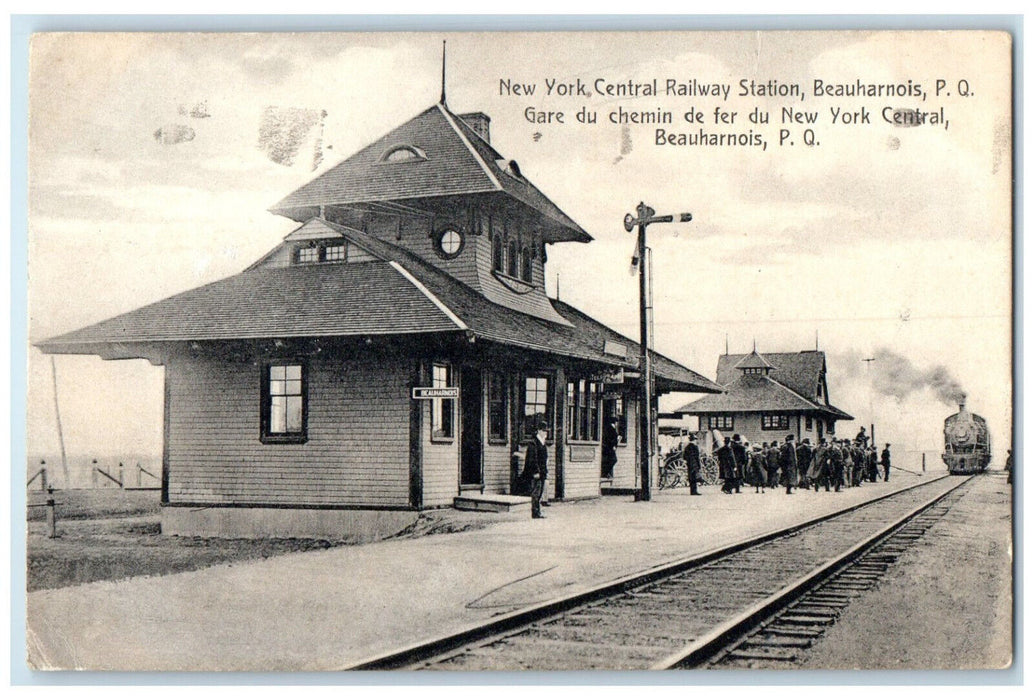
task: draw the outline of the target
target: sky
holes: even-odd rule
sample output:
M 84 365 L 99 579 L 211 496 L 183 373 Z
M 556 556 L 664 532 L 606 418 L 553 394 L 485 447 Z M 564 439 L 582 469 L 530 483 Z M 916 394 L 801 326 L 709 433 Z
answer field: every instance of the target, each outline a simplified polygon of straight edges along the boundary
M 481 111 L 491 116 L 491 143 L 594 238 L 593 242 L 549 246 L 547 291 L 635 339 L 638 335 L 638 281 L 628 270 L 635 238 L 621 224 L 641 200 L 662 213 L 692 212 L 692 223 L 654 224 L 647 231 L 654 259 L 655 348 L 713 380 L 721 352 L 825 350 L 832 403 L 858 418 L 837 431 L 852 436 L 861 423 L 876 423 L 877 437 L 906 450 L 940 450 L 943 419 L 958 408 L 938 396 L 933 380 L 952 380 L 968 394 L 968 408 L 988 419 L 997 463 L 1003 460 L 1011 429 L 1011 80 L 1008 36 L 992 33 L 778 32 L 463 34 L 432 32 L 407 34 L 36 34 L 30 60 L 29 342 L 37 342 L 241 271 L 280 242 L 298 224 L 266 211 L 283 196 L 439 100 L 442 40 L 447 38 L 446 99 L 453 113 Z M 29 349 L 28 454 L 58 451 L 53 379 L 69 454 L 161 454 L 163 370 L 144 361 L 102 361 L 94 357 L 48 356 Z M 667 133 L 758 134 L 767 147 L 657 145 L 656 124 L 610 124 L 609 114 L 617 109 L 674 115 Z M 830 84 L 917 84 L 926 96 L 815 97 L 814 80 Z M 729 84 L 730 97 L 598 94 L 656 80 L 661 85 Z M 738 96 L 741 80 L 799 86 L 806 97 Z M 883 115 L 905 108 L 945 115 L 949 123 L 907 127 L 884 122 Z M 591 96 L 547 94 L 547 81 L 583 84 Z M 816 113 L 815 123 L 781 123 L 783 108 Z M 536 123 L 525 116 L 531 113 L 564 112 L 564 123 Z M 832 109 L 858 115 L 859 124 L 831 124 Z M 507 94 L 502 82 L 537 86 L 534 95 Z M 580 124 L 575 117 L 581 107 L 597 111 L 597 124 Z M 661 410 L 674 409 L 693 396 L 664 396 Z M 749 122 L 753 109 L 770 112 L 768 125 Z M 737 116 L 716 125 L 715 108 Z M 703 124 L 685 122 L 688 110 L 703 115 Z M 793 132 L 778 145 L 780 128 Z

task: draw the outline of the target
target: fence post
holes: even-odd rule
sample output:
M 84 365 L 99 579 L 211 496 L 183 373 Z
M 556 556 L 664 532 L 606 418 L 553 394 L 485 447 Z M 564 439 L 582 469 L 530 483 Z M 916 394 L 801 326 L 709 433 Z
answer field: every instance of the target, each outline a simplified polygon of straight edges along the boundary
M 122 462 L 119 462 L 119 481 L 122 488 L 125 488 L 124 471 Z
M 925 472 L 926 470 L 926 456 L 924 451 L 922 454 L 922 471 Z
M 98 481 L 97 474 L 97 460 L 93 458 L 91 466 L 91 484 L 93 488 L 97 488 Z
M 47 514 L 47 520 L 49 532 L 48 538 L 57 538 L 56 527 L 56 512 L 53 487 L 52 486 L 47 489 L 48 497 L 46 502 Z
M 137 487 L 142 487 L 142 469 L 139 461 L 136 465 L 137 471 L 137 478 L 136 476 Z

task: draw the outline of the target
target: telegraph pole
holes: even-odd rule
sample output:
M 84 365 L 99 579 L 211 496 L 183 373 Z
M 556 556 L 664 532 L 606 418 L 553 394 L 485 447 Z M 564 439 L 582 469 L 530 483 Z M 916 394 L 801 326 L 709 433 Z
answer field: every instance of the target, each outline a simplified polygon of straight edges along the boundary
M 868 358 L 863 358 L 863 360 L 866 364 L 867 368 L 867 374 L 869 381 L 869 399 L 870 425 L 870 439 L 874 448 L 876 445 L 875 432 L 874 428 L 873 389 L 871 370 L 871 363 L 877 358 L 873 357 Z
M 652 304 L 648 292 L 650 285 L 648 281 L 646 233 L 647 226 L 652 223 L 674 222 L 674 215 L 657 216 L 655 210 L 640 202 L 636 209 L 636 214 L 626 214 L 623 225 L 628 233 L 637 227 L 637 257 L 640 274 L 639 284 L 640 292 L 640 367 L 642 388 L 641 407 L 639 414 L 640 454 L 640 488 L 636 495 L 636 500 L 651 501 L 651 459 L 654 447 L 652 410 L 653 402 L 653 377 L 649 351 L 650 327 L 652 323 Z M 685 223 L 692 221 L 692 213 L 680 213 L 679 221 Z

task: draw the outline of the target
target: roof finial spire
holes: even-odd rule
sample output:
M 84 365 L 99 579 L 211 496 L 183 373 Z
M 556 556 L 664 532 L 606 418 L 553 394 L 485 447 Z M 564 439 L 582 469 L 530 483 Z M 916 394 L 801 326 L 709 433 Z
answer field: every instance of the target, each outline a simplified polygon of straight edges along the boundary
M 755 353 L 757 352 L 756 345 L 756 338 L 754 338 L 752 339 L 753 345 L 753 350 L 751 350 Z
M 445 73 L 446 67 L 446 41 L 443 39 L 442 54 L 442 72 L 441 89 L 440 104 L 444 106 L 446 105 L 446 77 Z
M 816 328 L 815 333 L 815 351 L 819 351 L 819 344 L 818 331 Z
M 725 338 L 725 354 L 728 355 L 729 353 L 729 338 L 728 333 L 726 333 Z

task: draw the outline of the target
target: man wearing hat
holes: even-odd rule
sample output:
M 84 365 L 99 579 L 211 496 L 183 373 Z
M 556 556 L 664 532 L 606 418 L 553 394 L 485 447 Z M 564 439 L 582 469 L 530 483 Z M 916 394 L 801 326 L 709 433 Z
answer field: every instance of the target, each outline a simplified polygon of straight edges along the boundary
M 719 468 L 719 477 L 723 480 L 722 492 L 728 494 L 732 493 L 732 489 L 735 483 L 735 458 L 730 443 L 730 437 L 724 437 L 724 444 L 715 451 L 715 456 L 717 460 Z
M 545 442 L 548 434 L 548 426 L 544 423 L 539 423 L 534 439 L 528 445 L 525 460 L 524 470 L 521 477 L 524 482 L 530 485 L 530 495 L 532 499 L 532 518 L 544 518 L 541 512 L 541 500 L 545 483 L 548 473 L 547 465 L 548 453 Z
M 683 458 L 687 466 L 688 477 L 691 491 L 690 495 L 696 496 L 700 495 L 698 488 L 701 472 L 701 467 L 699 446 L 696 443 L 696 435 L 690 434 L 686 445 L 683 450 Z
M 742 484 L 747 465 L 747 452 L 739 434 L 734 434 L 731 446 L 735 462 L 734 473 L 734 488 L 736 493 L 740 493 L 741 484 Z
M 786 494 L 792 494 L 792 486 L 796 485 L 798 465 L 796 447 L 794 443 L 794 435 L 791 434 L 786 437 L 784 445 L 780 449 L 782 475 L 786 488 Z
M 889 474 L 891 466 L 891 462 L 890 443 L 886 443 L 881 455 L 881 465 L 883 468 L 884 480 L 885 482 L 889 481 Z

